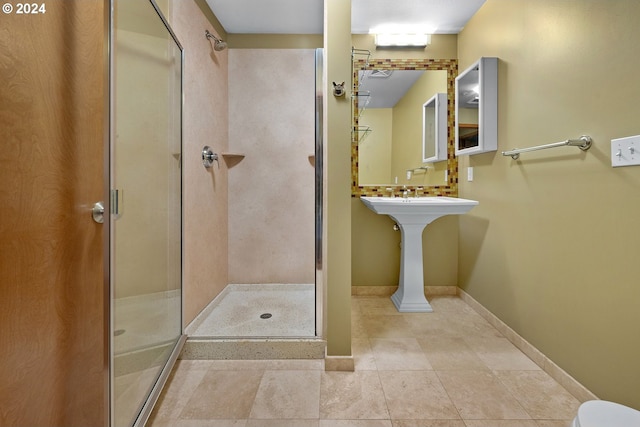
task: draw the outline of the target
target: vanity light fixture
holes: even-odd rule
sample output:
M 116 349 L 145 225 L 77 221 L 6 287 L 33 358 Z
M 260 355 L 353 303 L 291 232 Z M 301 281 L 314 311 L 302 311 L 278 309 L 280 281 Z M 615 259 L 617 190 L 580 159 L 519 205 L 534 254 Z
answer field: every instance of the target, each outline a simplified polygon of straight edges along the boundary
M 375 36 L 375 44 L 379 47 L 425 47 L 430 44 L 431 40 L 430 34 L 414 33 L 377 33 Z

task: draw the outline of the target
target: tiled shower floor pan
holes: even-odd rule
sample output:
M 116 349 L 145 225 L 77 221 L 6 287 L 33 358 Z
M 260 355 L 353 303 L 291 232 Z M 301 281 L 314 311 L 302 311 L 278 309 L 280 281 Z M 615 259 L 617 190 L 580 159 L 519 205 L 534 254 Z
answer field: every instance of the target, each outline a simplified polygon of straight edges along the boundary
M 189 338 L 181 355 L 182 359 L 256 359 L 279 358 L 324 358 L 325 342 L 315 337 L 315 286 L 311 284 L 229 284 L 223 292 L 206 307 L 186 329 Z

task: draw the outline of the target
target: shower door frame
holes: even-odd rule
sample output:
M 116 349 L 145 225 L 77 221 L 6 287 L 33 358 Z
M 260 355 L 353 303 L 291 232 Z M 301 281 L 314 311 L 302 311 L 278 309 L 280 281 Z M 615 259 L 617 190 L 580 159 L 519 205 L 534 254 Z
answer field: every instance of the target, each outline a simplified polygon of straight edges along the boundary
M 326 294 L 322 279 L 323 263 L 323 145 L 323 122 L 324 82 L 323 64 L 324 48 L 317 48 L 315 51 L 315 317 L 315 335 L 319 338 L 324 338 L 324 303 L 326 299 Z
M 110 326 L 105 329 L 105 340 L 107 351 L 105 359 L 109 374 L 108 387 L 108 426 L 115 427 L 114 366 L 114 346 L 113 342 L 115 327 L 114 317 L 115 303 L 115 278 L 113 272 L 115 261 L 115 250 L 112 239 L 114 231 L 111 223 L 115 220 L 112 215 L 112 196 L 115 155 L 114 151 L 116 134 L 115 123 L 115 56 L 115 4 L 116 0 L 104 0 L 105 7 L 109 13 L 105 13 L 106 41 L 108 47 L 105 61 L 108 75 L 106 92 L 105 109 L 109 125 L 106 128 L 104 156 L 105 165 L 104 192 L 104 257 L 104 280 L 106 293 L 105 324 Z M 147 0 L 153 8 L 172 39 L 180 50 L 180 121 L 180 156 L 179 160 L 180 178 L 180 233 L 181 237 L 180 250 L 180 333 L 174 347 L 154 383 L 132 427 L 144 427 L 163 389 L 187 339 L 184 329 L 184 194 L 184 180 L 182 155 L 184 143 L 184 49 L 155 0 Z

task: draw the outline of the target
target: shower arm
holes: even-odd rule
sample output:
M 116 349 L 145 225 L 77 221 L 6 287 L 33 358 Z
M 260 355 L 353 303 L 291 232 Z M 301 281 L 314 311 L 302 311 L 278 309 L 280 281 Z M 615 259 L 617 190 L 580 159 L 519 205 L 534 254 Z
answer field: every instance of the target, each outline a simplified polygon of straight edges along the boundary
M 205 35 L 207 39 L 212 39 L 216 42 L 221 42 L 222 40 L 218 38 L 208 30 L 205 30 Z
M 227 43 L 217 37 L 208 30 L 205 30 L 205 37 L 208 39 L 213 39 L 214 41 L 214 50 L 219 51 L 225 50 L 227 47 Z

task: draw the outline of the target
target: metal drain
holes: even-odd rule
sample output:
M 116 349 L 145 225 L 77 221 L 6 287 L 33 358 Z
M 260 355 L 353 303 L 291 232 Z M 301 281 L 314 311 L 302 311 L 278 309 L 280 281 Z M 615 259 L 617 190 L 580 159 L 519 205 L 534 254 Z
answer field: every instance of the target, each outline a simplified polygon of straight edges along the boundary
M 260 318 L 263 319 L 268 319 L 272 317 L 272 314 L 270 313 L 264 313 L 260 315 Z
M 114 331 L 114 336 L 119 336 L 124 334 L 125 333 L 125 329 L 119 329 Z

